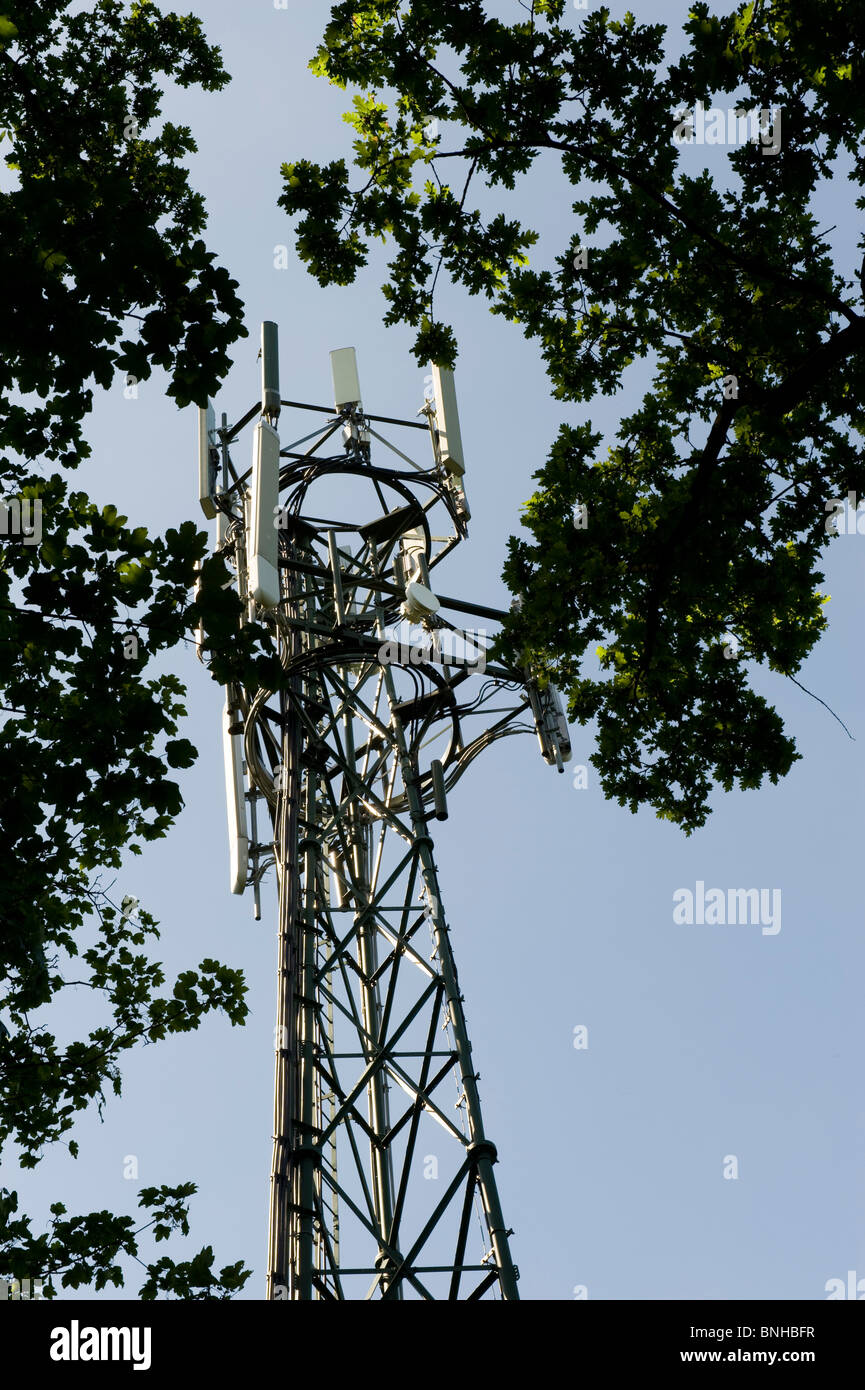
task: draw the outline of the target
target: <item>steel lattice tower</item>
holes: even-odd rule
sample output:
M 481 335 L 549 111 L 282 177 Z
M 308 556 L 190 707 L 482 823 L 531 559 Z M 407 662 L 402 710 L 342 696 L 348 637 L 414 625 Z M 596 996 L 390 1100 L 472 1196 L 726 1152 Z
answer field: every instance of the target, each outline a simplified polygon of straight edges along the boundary
M 501 620 L 502 612 L 432 594 L 441 561 L 466 537 L 468 513 L 452 374 L 432 368 L 432 391 L 414 421 L 368 415 L 362 408 L 353 348 L 332 353 L 336 408 L 280 401 L 275 324 L 262 326 L 262 398 L 232 427 L 201 411 L 200 496 L 205 512 L 216 519 L 218 549 L 232 569 L 249 619 L 267 623 L 286 678 L 278 692 L 231 687 L 226 691 L 225 736 L 233 892 L 252 887 L 258 917 L 262 874 L 275 864 L 278 892 L 278 974 L 273 1155 L 271 1177 L 267 1298 L 518 1299 L 517 1278 L 495 1180 L 496 1150 L 484 1131 L 472 1052 L 436 866 L 429 821 L 447 816 L 446 796 L 473 759 L 494 740 L 529 729 L 537 732 L 545 759 L 561 768 L 571 749 L 555 691 L 540 691 L 525 673 L 486 663 L 486 631 L 460 629 L 459 620 Z M 275 430 L 281 406 L 325 416 L 312 434 L 282 448 Z M 432 464 L 420 465 L 375 428 L 424 431 L 432 445 Z M 238 472 L 230 448 L 254 419 L 253 468 Z

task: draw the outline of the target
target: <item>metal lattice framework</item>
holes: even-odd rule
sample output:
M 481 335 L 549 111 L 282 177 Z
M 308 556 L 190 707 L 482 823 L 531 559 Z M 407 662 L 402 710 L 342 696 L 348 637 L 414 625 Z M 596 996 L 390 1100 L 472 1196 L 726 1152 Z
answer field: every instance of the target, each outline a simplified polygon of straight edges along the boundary
M 430 821 L 447 816 L 446 795 L 478 753 L 499 737 L 536 730 L 548 762 L 567 754 L 553 707 L 521 673 L 487 663 L 487 632 L 462 628 L 444 617 L 500 620 L 501 612 L 439 596 L 422 614 L 412 602 L 411 577 L 430 585 L 444 557 L 465 537 L 468 511 L 461 479 L 443 466 L 442 434 L 434 402 L 425 400 L 422 423 L 367 416 L 358 401 L 335 410 L 262 397 L 274 421 L 280 405 L 327 414 L 319 429 L 278 453 L 278 603 L 264 607 L 249 598 L 251 475 L 237 475 L 229 448 L 260 408 L 216 432 L 222 455 L 223 489 L 214 496 L 220 550 L 233 568 L 250 616 L 269 623 L 286 678 L 280 691 L 228 689 L 227 738 L 241 740 L 251 825 L 246 880 L 257 900 L 262 876 L 275 863 L 278 888 L 278 983 L 275 1096 L 267 1297 L 293 1299 L 518 1297 L 516 1271 L 494 1177 L 496 1153 L 484 1130 L 472 1053 L 435 861 Z M 377 424 L 429 433 L 433 466 L 421 466 L 373 428 Z M 273 828 L 272 844 L 260 837 L 263 802 Z M 372 460 L 372 438 L 390 452 L 384 463 Z M 340 453 L 324 453 L 339 431 Z M 406 635 L 407 615 L 423 623 Z

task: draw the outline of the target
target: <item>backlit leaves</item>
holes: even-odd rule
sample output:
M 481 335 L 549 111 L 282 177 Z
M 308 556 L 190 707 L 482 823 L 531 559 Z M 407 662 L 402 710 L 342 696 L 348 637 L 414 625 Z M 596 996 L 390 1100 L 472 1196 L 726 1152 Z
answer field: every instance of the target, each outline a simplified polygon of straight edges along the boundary
M 580 404 L 627 389 L 629 366 L 642 363 L 652 384 L 606 442 L 586 426 L 562 428 L 523 515 L 528 534 L 511 540 L 504 578 L 524 602 L 506 623 L 502 654 L 532 664 L 568 691 L 572 718 L 597 724 L 596 765 L 605 794 L 634 809 L 645 803 L 689 832 L 706 821 L 713 786 L 750 788 L 785 775 L 798 754 L 775 709 L 751 688 L 749 661 L 792 677 L 827 624 L 818 558 L 826 543 L 824 499 L 865 490 L 860 401 L 865 390 L 865 347 L 858 267 L 839 275 L 824 236 L 814 191 L 842 154 L 856 184 L 865 182 L 865 63 L 859 14 L 842 0 L 768 0 L 719 16 L 697 0 L 684 24 L 683 57 L 666 65 L 663 26 L 614 20 L 600 7 L 574 19 L 558 2 L 515 9 L 511 25 L 490 16 L 481 0 L 381 0 L 335 5 L 314 67 L 337 85 L 356 88 L 354 166 L 287 164 L 283 208 L 300 216 L 298 251 L 323 283 L 346 283 L 365 263 L 368 239 L 385 233 L 396 246 L 385 288 L 386 321 L 414 327 L 416 359 L 453 363 L 458 345 L 436 313 L 434 286 L 448 277 L 538 343 L 554 399 Z M 692 111 L 697 103 L 782 110 L 782 146 L 770 155 L 753 141 L 728 148 L 720 175 L 673 141 L 674 111 Z M 561 243 L 545 247 L 523 218 L 531 213 L 521 180 L 539 157 L 560 161 L 563 217 Z M 406 110 L 437 119 L 441 132 L 429 160 L 413 169 L 406 161 L 419 149 Z M 571 520 L 576 499 L 588 507 L 589 525 L 578 531 Z M 739 643 L 737 659 L 724 655 L 731 632 Z M 575 271 L 574 255 L 588 245 L 587 264 Z M 326 247 L 342 278 L 327 275 Z
M 162 15 L 156 5 L 103 0 L 79 14 L 60 5 L 13 7 L 14 20 L 0 14 L 0 124 L 12 188 L 0 194 L 0 475 L 4 495 L 40 506 L 40 533 L 29 541 L 13 526 L 0 535 L 0 826 L 12 871 L 0 881 L 0 1147 L 14 1145 L 22 1167 L 34 1167 L 51 1144 L 62 1142 L 77 1156 L 70 1130 L 83 1110 L 121 1092 L 121 1062 L 130 1048 L 193 1029 L 214 1010 L 239 1025 L 247 1014 L 242 973 L 209 959 L 171 981 L 147 950 L 158 936 L 155 920 L 126 897 L 118 910 L 110 890 L 126 854 L 166 834 L 183 805 L 172 770 L 191 766 L 196 750 L 180 733 L 185 691 L 177 677 L 150 664 L 189 637 L 189 592 L 208 540 L 190 521 L 160 537 L 70 487 L 66 473 L 90 454 L 83 424 L 92 404 L 92 382 L 108 388 L 128 373 L 143 382 L 161 365 L 177 404 L 203 400 L 227 371 L 229 346 L 244 334 L 235 283 L 202 241 L 203 203 L 190 186 L 184 160 L 195 147 L 189 130 L 165 124 L 157 135 L 162 75 L 216 92 L 228 79 L 194 16 Z M 37 1278 L 52 1270 L 58 1287 L 120 1285 L 119 1257 L 139 1250 L 133 1222 L 104 1211 L 67 1219 L 59 1202 L 49 1232 L 34 1236 L 13 1192 L 0 1192 L 0 1277 Z M 166 1260 L 149 1268 L 148 1288 L 196 1298 L 229 1296 L 247 1277 L 236 1265 L 202 1283 Z M 47 1008 L 62 990 L 87 988 L 92 1024 L 83 1039 L 57 1039 Z

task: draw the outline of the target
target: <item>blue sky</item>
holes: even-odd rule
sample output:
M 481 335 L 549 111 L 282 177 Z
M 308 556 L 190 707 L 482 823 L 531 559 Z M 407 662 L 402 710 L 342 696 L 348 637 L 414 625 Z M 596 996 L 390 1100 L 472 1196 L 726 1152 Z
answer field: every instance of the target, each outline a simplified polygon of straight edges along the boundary
M 583 1285 L 590 1299 L 822 1299 L 826 1281 L 865 1267 L 862 1173 L 865 1142 L 861 1064 L 862 895 L 858 880 L 865 742 L 861 614 L 865 537 L 835 540 L 826 561 L 830 629 L 799 678 L 837 711 L 856 737 L 852 742 L 823 706 L 777 675 L 759 673 L 757 686 L 778 705 L 804 756 L 781 786 L 715 796 L 711 822 L 689 839 L 645 810 L 635 816 L 603 799 L 591 767 L 586 789 L 576 789 L 572 769 L 592 752 L 591 730 L 572 729 L 572 767 L 561 777 L 542 761 L 533 735 L 504 740 L 478 759 L 450 797 L 450 820 L 435 829 L 437 861 L 478 1070 L 486 1130 L 499 1148 L 498 1187 L 520 1270 L 522 1298 L 567 1300 Z M 185 809 L 171 835 L 128 864 L 113 891 L 135 895 L 162 923 L 161 953 L 170 973 L 211 955 L 246 970 L 251 1016 L 244 1030 L 213 1017 L 193 1036 L 143 1049 L 125 1063 L 124 1096 L 78 1122 L 79 1161 L 58 1149 L 21 1181 L 9 1156 L 0 1169 L 0 1182 L 20 1188 L 23 1207 L 38 1218 L 59 1198 L 72 1212 L 104 1207 L 134 1213 L 138 1186 L 194 1179 L 190 1249 L 213 1242 L 218 1264 L 243 1258 L 255 1271 L 244 1296 L 262 1298 L 270 1153 L 275 985 L 275 893 L 269 881 L 260 924 L 252 920 L 251 900 L 229 895 L 219 690 L 188 649 L 170 658 L 189 688 L 187 734 L 201 751 L 196 767 L 181 775 Z M 306 71 L 329 7 L 210 0 L 194 6 L 234 79 L 222 94 L 169 91 L 164 114 L 193 128 L 199 147 L 190 169 L 209 207 L 208 244 L 239 281 L 250 330 L 215 406 L 237 419 L 257 398 L 258 325 L 265 317 L 279 323 L 282 396 L 323 403 L 330 399 L 329 349 L 355 344 L 367 410 L 411 418 L 422 401 L 423 375 L 410 355 L 410 332 L 382 327 L 381 258 L 349 289 L 321 290 L 294 259 L 290 224 L 277 205 L 282 160 L 346 156 L 351 135 L 340 119 L 347 98 Z M 459 335 L 457 379 L 472 517 L 469 540 L 444 567 L 448 594 L 504 608 L 510 599 L 499 576 L 508 538 L 560 422 L 590 419 L 609 433 L 634 402 L 624 394 L 580 408 L 552 402 L 536 350 L 480 303 L 445 289 L 439 306 Z M 98 395 L 89 431 L 94 457 L 79 472 L 82 487 L 154 530 L 197 519 L 196 414 L 167 402 L 158 373 L 127 400 L 122 381 Z M 756 886 L 781 890 L 782 930 L 765 936 L 756 925 L 680 925 L 673 921 L 673 894 L 700 881 L 708 887 Z M 569 195 L 553 159 L 544 159 L 533 174 L 522 207 L 543 236 L 538 255 L 556 255 L 575 233 Z M 844 181 L 821 193 L 820 216 L 848 273 L 859 267 Z M 688 5 L 631 4 L 639 19 L 680 22 Z M 288 269 L 274 269 L 274 249 L 289 246 Z M 138 1183 L 122 1176 L 129 1155 L 138 1159 Z M 719 157 L 703 149 L 687 153 L 696 165 Z M 572 1045 L 579 1024 L 588 1028 L 588 1048 Z M 738 1179 L 723 1177 L 729 1155 L 738 1159 Z M 68 1016 L 86 1020 L 87 1001 L 78 1000 Z M 495 12 L 517 15 L 517 4 L 501 0 Z

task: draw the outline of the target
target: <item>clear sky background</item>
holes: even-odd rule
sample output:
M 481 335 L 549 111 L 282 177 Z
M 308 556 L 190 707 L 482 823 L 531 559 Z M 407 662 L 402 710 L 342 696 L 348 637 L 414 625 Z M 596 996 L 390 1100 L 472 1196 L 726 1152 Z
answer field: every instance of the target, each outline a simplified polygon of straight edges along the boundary
M 824 707 L 778 675 L 759 674 L 758 687 L 778 705 L 804 756 L 781 786 L 717 796 L 710 824 L 687 839 L 676 827 L 605 802 L 590 767 L 587 789 L 576 789 L 571 769 L 593 752 L 591 729 L 572 728 L 573 759 L 564 777 L 545 765 L 532 735 L 493 744 L 451 793 L 449 822 L 435 826 L 436 854 L 477 1064 L 486 1130 L 499 1149 L 498 1182 L 525 1299 L 569 1300 L 585 1284 L 589 1299 L 824 1299 L 826 1280 L 865 1270 L 864 1126 L 861 1054 L 863 761 L 865 750 L 861 624 L 865 536 L 833 541 L 826 568 L 831 629 L 799 675 L 852 729 L 852 742 Z M 124 1062 L 124 1096 L 78 1122 L 79 1161 L 57 1147 L 34 1174 L 20 1176 L 10 1154 L 0 1169 L 0 1183 L 20 1188 L 23 1208 L 41 1220 L 58 1198 L 72 1213 L 104 1208 L 135 1213 L 139 1186 L 195 1180 L 189 1253 L 210 1241 L 220 1264 L 243 1258 L 255 1270 L 244 1297 L 263 1297 L 271 1133 L 275 988 L 275 891 L 268 882 L 260 924 L 253 921 L 251 898 L 229 895 L 220 721 L 222 694 L 188 648 L 170 657 L 189 689 L 187 735 L 201 751 L 195 768 L 180 774 L 186 808 L 170 836 L 128 863 L 112 894 L 132 893 L 159 919 L 169 975 L 212 955 L 247 972 L 251 1016 L 243 1030 L 209 1017 L 197 1034 L 142 1049 Z M 294 258 L 290 222 L 277 206 L 282 160 L 348 156 L 351 133 L 340 119 L 348 99 L 306 70 L 330 11 L 322 0 L 277 11 L 271 0 L 203 0 L 175 8 L 199 14 L 234 80 L 219 96 L 170 89 L 164 115 L 192 127 L 199 145 L 191 173 L 209 208 L 208 244 L 239 281 L 251 336 L 236 347 L 233 373 L 215 402 L 234 421 L 257 399 L 259 321 L 279 323 L 282 396 L 325 404 L 330 401 L 329 349 L 354 343 L 367 410 L 411 418 L 423 400 L 423 375 L 409 354 L 410 332 L 382 327 L 381 257 L 348 289 L 321 290 Z M 472 517 L 469 540 L 443 568 L 446 593 L 505 608 L 510 600 L 500 576 L 507 540 L 560 422 L 589 419 L 612 435 L 644 377 L 590 408 L 554 403 L 535 347 L 478 301 L 444 288 L 438 307 L 459 334 L 457 376 Z M 167 402 L 158 373 L 127 400 L 122 379 L 97 397 L 89 431 L 94 457 L 79 471 L 80 486 L 154 530 L 197 519 L 196 413 Z M 764 936 L 758 926 L 675 925 L 672 894 L 701 880 L 709 886 L 780 889 L 782 930 Z M 553 158 L 545 158 L 513 205 L 543 234 L 535 260 L 552 259 L 575 234 L 571 192 Z M 843 179 L 821 191 L 819 215 L 848 275 L 858 268 L 849 186 Z M 630 3 L 640 20 L 669 22 L 671 52 L 688 3 Z M 685 155 L 694 168 L 724 160 L 706 147 Z M 519 16 L 515 0 L 490 6 L 504 19 Z M 289 246 L 288 269 L 274 269 L 276 246 Z M 138 1182 L 123 1178 L 128 1155 L 138 1159 Z M 588 1027 L 588 1049 L 572 1046 L 577 1025 Z M 738 1159 L 738 1180 L 723 1178 L 727 1155 Z M 89 1000 L 62 1006 L 84 1020 Z M 153 1248 L 182 1257 L 183 1241 Z

